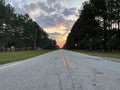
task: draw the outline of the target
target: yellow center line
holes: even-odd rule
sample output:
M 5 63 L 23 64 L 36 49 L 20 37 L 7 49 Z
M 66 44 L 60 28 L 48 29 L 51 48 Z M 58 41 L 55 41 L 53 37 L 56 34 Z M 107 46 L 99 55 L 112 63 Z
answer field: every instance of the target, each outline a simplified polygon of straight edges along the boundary
M 67 58 L 67 62 L 71 69 L 73 69 L 73 65 Z
M 70 60 L 65 58 L 64 53 L 62 53 L 62 56 L 65 68 L 67 67 L 67 64 L 69 66 L 71 70 L 73 69 L 73 65 L 70 61 Z
M 67 65 L 67 64 L 65 60 L 64 54 L 62 52 L 62 58 L 64 59 L 62 59 L 64 63 L 65 69 Z

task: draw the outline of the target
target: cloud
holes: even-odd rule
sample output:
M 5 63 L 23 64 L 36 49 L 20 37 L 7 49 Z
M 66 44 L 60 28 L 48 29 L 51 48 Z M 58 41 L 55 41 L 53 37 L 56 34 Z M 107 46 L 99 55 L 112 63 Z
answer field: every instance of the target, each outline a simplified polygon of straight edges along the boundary
M 65 8 L 63 12 L 62 12 L 64 16 L 67 16 L 75 14 L 76 8 Z
M 16 2 L 12 3 L 14 4 L 15 10 L 18 13 L 24 13 L 22 14 L 28 13 L 32 19 L 33 19 L 38 22 L 40 26 L 44 28 L 49 27 L 55 26 L 57 22 L 58 23 L 66 23 L 67 19 L 71 20 L 70 19 L 70 18 L 72 19 L 71 15 L 75 15 L 74 14 L 76 10 L 75 8 L 71 8 L 65 7 L 62 6 L 59 0 L 43 0 L 39 1 L 35 0 L 35 2 L 32 2 L 32 1 L 29 3 L 26 2 L 29 0 L 18 0 L 19 2 L 20 3 Z M 66 15 L 67 17 L 67 18 L 65 17 Z M 75 21 L 74 19 L 73 21 Z
M 43 28 L 55 26 L 55 22 L 54 17 L 50 16 L 52 17 L 46 15 L 46 16 L 42 14 L 40 17 L 36 17 L 35 19 L 39 24 L 40 26 L 45 27 Z
M 53 33 L 47 33 L 50 35 L 55 35 L 53 36 L 60 35 L 61 35 L 61 33 L 55 32 Z
M 22 14 L 28 13 L 32 19 L 36 21 L 49 35 L 50 38 L 55 38 L 57 40 L 58 44 L 63 45 L 63 44 L 65 41 L 69 31 L 70 31 L 71 28 L 73 24 L 77 18 L 75 15 L 75 13 L 77 9 L 76 7 L 69 7 L 69 4 L 66 4 L 66 0 L 65 1 L 61 0 L 33 0 L 35 1 L 31 0 L 17 0 L 13 2 L 14 1 L 12 0 L 6 0 L 8 1 L 12 1 L 11 4 L 12 2 L 12 4 L 15 8 L 15 12 Z M 67 3 L 69 3 L 68 0 Z M 72 0 L 71 1 L 72 3 Z
M 53 27 L 50 27 L 44 28 L 45 31 L 49 33 L 55 33 L 56 32 L 61 34 L 61 35 L 65 33 L 66 31 L 66 27 L 64 23 L 55 23 L 57 24 Z
M 46 15 L 41 15 L 40 17 L 36 17 L 35 19 L 41 26 L 45 28 L 49 27 L 53 27 L 57 25 L 55 24 L 62 23 L 66 23 L 67 22 L 65 18 L 63 18 L 65 17 L 59 14 L 60 13 L 56 13 L 53 15 L 48 15 L 50 16 Z

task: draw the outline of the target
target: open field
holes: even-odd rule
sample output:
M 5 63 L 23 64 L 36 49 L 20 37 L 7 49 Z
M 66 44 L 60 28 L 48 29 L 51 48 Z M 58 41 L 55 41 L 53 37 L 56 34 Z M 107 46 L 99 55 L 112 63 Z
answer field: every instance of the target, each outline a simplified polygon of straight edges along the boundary
M 42 54 L 47 53 L 53 50 L 40 50 L 38 51 L 26 51 L 12 52 L 1 52 L 0 55 L 0 64 L 3 64 L 16 61 L 23 60 L 37 56 Z
M 74 51 L 86 54 L 94 56 L 98 56 L 107 57 L 116 58 L 120 59 L 120 52 L 99 52 L 95 51 L 97 52 L 92 51 L 94 52 L 89 51 L 77 50 L 72 50 Z

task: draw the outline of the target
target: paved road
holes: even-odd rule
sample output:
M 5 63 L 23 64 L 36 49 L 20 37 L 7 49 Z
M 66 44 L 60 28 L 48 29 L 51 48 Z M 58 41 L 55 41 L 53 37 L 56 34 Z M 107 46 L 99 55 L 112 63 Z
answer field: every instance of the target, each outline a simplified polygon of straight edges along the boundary
M 106 58 L 89 56 L 84 54 L 78 53 L 73 52 L 64 50 L 56 50 L 58 51 L 51 52 L 34 58 L 27 60 L 9 64 L 3 65 L 0 66 L 0 90 L 120 90 L 120 63 L 111 61 L 115 59 L 108 60 L 106 60 L 111 58 Z

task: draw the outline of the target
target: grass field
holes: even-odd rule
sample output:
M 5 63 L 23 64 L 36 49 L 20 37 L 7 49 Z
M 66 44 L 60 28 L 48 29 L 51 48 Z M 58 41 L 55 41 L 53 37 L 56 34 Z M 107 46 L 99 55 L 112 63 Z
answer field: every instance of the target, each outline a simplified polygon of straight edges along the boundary
M 76 50 L 74 51 L 78 52 L 90 55 L 94 56 L 98 56 L 107 57 L 116 58 L 120 59 L 120 52 L 94 52 L 86 51 Z
M 0 64 L 3 64 L 16 61 L 23 60 L 37 56 L 42 54 L 47 53 L 53 50 L 40 50 L 38 51 L 26 51 L 12 52 L 0 52 Z

